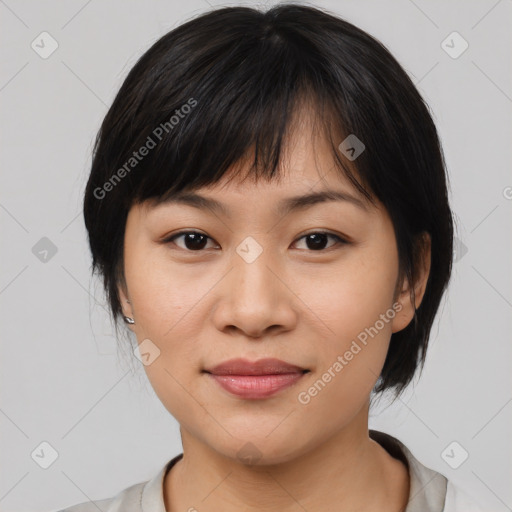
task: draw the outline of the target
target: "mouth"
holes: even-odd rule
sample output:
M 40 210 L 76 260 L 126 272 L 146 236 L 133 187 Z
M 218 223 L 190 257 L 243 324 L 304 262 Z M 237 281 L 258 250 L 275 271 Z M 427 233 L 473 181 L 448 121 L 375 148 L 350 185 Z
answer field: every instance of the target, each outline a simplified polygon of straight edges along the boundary
M 292 386 L 299 382 L 311 370 L 276 359 L 267 359 L 252 362 L 242 359 L 234 359 L 220 364 L 208 370 L 202 370 L 207 374 L 225 390 L 231 394 L 246 399 L 263 399 Z

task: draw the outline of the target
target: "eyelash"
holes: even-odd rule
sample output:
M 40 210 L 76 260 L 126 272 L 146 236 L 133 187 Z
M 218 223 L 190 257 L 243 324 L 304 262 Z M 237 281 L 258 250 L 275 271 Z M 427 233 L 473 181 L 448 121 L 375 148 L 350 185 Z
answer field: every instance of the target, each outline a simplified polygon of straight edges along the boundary
M 338 244 L 343 245 L 348 245 L 350 242 L 335 234 L 327 231 L 315 231 L 304 234 L 295 241 L 301 240 L 307 236 L 315 234 L 326 235 L 335 239 L 336 239 Z M 190 230 L 185 231 L 181 231 L 161 241 L 165 244 L 172 243 L 175 245 L 174 240 L 179 237 L 188 234 L 196 234 L 205 236 L 208 240 L 214 240 L 201 232 Z M 197 253 L 204 252 L 206 249 L 195 250 L 195 251 L 180 247 L 178 247 L 180 250 L 191 253 Z M 321 253 L 329 250 L 336 246 L 336 243 L 334 245 L 325 249 L 315 250 L 305 250 L 308 252 L 317 252 Z

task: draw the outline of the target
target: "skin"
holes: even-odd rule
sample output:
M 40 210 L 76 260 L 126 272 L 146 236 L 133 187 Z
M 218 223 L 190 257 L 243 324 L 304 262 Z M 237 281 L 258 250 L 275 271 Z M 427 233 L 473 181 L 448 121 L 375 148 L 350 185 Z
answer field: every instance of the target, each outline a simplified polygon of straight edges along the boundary
M 292 132 L 283 165 L 281 182 L 227 180 L 228 174 L 217 185 L 196 190 L 201 195 L 219 200 L 233 212 L 231 217 L 181 204 L 134 205 L 129 212 L 125 234 L 125 284 L 119 287 L 124 314 L 136 320 L 131 327 L 139 343 L 148 338 L 160 351 L 160 355 L 144 369 L 158 397 L 180 425 L 184 456 L 163 480 L 166 511 L 206 511 L 400 511 L 406 508 L 409 492 L 409 476 L 405 466 L 368 437 L 369 396 L 383 366 L 392 333 L 404 329 L 415 315 L 407 280 L 400 282 L 396 242 L 393 224 L 381 204 L 364 210 L 348 202 L 324 202 L 280 217 L 274 212 L 280 199 L 330 188 L 359 196 L 355 188 L 336 169 L 327 142 L 305 123 Z M 264 400 L 245 400 L 226 392 L 202 370 L 237 356 L 253 360 L 272 356 L 310 370 L 298 383 Z M 374 325 L 380 315 L 391 309 L 395 300 L 402 308 L 307 405 L 298 402 L 298 393 L 308 390 L 366 328 Z M 250 264 L 240 257 L 235 248 L 249 235 L 255 239 L 264 251 Z M 199 252 L 185 235 L 164 244 L 161 240 L 181 230 L 199 231 L 209 237 Z M 417 308 L 422 300 L 431 263 L 429 249 L 414 287 Z M 330 237 L 320 240 L 321 250 L 308 243 L 304 235 L 328 231 L 351 242 L 345 245 Z M 240 459 L 238 451 L 250 441 L 261 456 L 252 465 Z

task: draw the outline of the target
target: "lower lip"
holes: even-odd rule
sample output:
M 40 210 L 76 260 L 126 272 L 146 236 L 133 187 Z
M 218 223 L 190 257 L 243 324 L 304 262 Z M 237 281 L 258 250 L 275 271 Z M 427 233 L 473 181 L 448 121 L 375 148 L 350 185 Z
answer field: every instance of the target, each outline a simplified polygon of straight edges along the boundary
M 260 399 L 268 397 L 282 390 L 295 384 L 303 377 L 304 373 L 298 373 L 294 373 L 252 376 L 240 375 L 218 375 L 208 374 L 222 387 L 229 392 L 237 396 L 247 399 Z

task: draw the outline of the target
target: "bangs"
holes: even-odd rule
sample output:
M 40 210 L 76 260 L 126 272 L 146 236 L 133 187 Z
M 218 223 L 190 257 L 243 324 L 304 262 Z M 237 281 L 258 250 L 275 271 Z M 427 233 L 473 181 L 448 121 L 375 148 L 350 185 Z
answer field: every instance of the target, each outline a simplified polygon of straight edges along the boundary
M 254 179 L 278 180 L 286 146 L 296 129 L 302 125 L 313 126 L 312 135 L 324 136 L 330 145 L 335 164 L 363 196 L 372 201 L 367 180 L 338 149 L 339 144 L 355 130 L 339 91 L 332 90 L 332 78 L 324 80 L 329 73 L 329 63 L 319 53 L 286 37 L 286 33 L 267 26 L 263 29 L 252 28 L 252 33 L 241 33 L 235 42 L 232 36 L 223 46 L 221 41 L 205 50 L 181 53 L 195 55 L 195 59 L 180 57 L 177 52 L 168 53 L 157 62 L 149 54 L 135 66 L 116 99 L 124 103 L 123 117 L 116 125 L 125 127 L 122 134 L 110 134 L 114 139 L 126 141 L 125 147 L 117 151 L 118 159 L 107 166 L 111 169 L 125 169 L 124 178 L 116 187 L 123 196 L 127 209 L 135 203 L 147 202 L 157 205 L 177 193 L 215 184 L 231 169 L 238 171 L 231 174 L 242 181 L 250 177 Z M 131 91 L 128 84 L 136 84 L 135 76 L 143 73 L 151 78 Z M 134 159 L 133 152 L 142 149 L 146 156 Z M 151 52 L 158 53 L 163 42 L 155 45 Z M 114 103 L 112 111 L 122 111 Z M 172 42 L 166 41 L 166 47 L 173 47 Z M 139 127 L 138 131 L 129 131 L 134 126 Z M 180 38 L 180 34 L 173 33 L 172 37 Z M 247 172 L 242 175 L 242 163 Z

